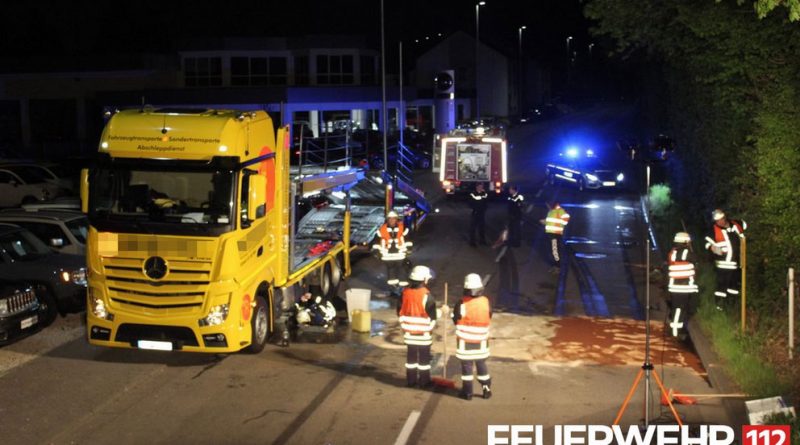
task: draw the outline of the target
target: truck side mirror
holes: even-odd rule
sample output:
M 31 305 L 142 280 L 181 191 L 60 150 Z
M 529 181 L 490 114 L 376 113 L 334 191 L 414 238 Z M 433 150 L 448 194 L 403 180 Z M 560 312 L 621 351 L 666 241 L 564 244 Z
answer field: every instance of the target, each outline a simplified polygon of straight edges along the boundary
M 81 209 L 82 213 L 88 213 L 88 207 L 89 183 L 88 179 L 89 175 L 89 170 L 85 168 L 81 169 L 80 182 L 80 195 Z
M 247 218 L 249 221 L 253 221 L 264 216 L 266 213 L 266 192 L 267 182 L 265 176 L 257 174 L 249 175 L 249 200 L 247 210 Z

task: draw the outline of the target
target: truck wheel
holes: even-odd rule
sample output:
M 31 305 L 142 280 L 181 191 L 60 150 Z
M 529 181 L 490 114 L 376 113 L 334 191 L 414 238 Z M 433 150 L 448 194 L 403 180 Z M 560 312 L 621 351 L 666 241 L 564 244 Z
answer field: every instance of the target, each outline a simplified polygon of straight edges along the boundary
M 251 317 L 251 344 L 247 347 L 246 351 L 253 354 L 261 352 L 267 343 L 269 336 L 269 308 L 266 301 L 263 296 L 256 296 L 256 306 Z
M 331 300 L 338 295 L 338 289 L 342 280 L 343 274 L 343 262 L 340 256 L 337 256 L 330 262 L 331 266 Z
M 322 295 L 327 298 L 330 298 L 333 291 L 331 264 L 328 261 L 320 270 L 320 280 L 319 284 Z

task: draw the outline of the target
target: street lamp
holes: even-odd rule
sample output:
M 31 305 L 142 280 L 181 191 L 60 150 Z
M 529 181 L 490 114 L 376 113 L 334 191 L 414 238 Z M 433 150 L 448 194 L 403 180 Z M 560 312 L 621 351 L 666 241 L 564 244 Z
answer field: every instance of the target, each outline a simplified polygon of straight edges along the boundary
M 479 26 L 480 7 L 486 5 L 486 1 L 480 1 L 475 4 L 476 29 L 475 50 L 475 92 L 476 96 L 475 101 L 475 115 L 477 121 L 480 117 L 479 79 L 479 54 L 480 24 Z
M 523 30 L 527 29 L 527 25 L 523 25 L 518 28 L 518 43 L 519 65 L 519 72 L 518 95 L 518 111 L 521 115 L 523 111 L 523 84 L 524 86 L 523 77 L 523 66 L 522 39 Z
M 593 45 L 594 47 L 595 45 L 594 43 L 590 43 L 588 46 L 590 60 L 592 56 Z

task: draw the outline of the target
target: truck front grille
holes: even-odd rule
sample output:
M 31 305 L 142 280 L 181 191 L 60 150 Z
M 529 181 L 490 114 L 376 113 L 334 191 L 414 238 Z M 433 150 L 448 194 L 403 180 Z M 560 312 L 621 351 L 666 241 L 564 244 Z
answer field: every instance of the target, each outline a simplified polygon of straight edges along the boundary
M 210 281 L 211 269 L 211 261 L 188 261 L 167 258 L 169 269 L 168 273 L 162 280 L 153 280 L 146 276 L 143 269 L 145 258 L 104 257 L 103 262 L 109 298 L 118 304 L 127 305 L 129 309 L 141 311 L 163 310 L 172 313 L 198 310 L 202 307 L 204 298 Z

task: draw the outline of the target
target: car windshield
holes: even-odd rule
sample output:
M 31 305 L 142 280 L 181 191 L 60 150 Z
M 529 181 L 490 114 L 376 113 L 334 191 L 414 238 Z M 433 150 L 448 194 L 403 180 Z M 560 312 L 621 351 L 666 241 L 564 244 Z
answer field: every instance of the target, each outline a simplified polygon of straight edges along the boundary
M 89 223 L 87 217 L 82 217 L 66 222 L 65 224 L 68 229 L 72 234 L 80 243 L 85 244 L 87 238 Z
M 46 245 L 32 234 L 26 230 L 22 230 L 0 235 L 0 250 L 14 261 L 29 261 L 39 258 L 52 252 Z
M 209 168 L 204 170 L 168 169 L 140 169 L 132 167 L 115 167 L 95 170 L 90 181 L 90 203 L 89 216 L 94 224 L 97 220 L 133 221 L 140 223 L 159 223 L 201 226 L 230 224 L 233 220 L 233 195 L 234 173 L 229 170 L 217 170 Z
M 4 168 L 13 172 L 19 176 L 26 184 L 36 184 L 45 182 L 49 180 L 54 179 L 47 172 L 46 170 L 40 167 L 31 165 L 17 165 L 13 166 L 6 166 Z

